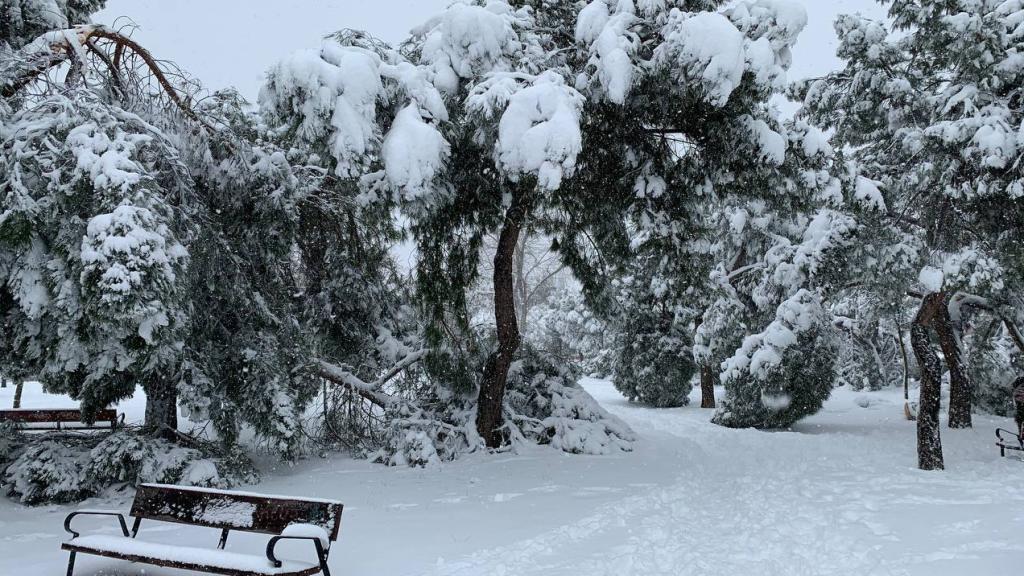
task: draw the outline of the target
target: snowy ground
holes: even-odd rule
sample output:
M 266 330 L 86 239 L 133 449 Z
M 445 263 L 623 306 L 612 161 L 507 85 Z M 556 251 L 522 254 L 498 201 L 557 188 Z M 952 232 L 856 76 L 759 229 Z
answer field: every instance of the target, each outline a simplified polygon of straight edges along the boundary
M 389 469 L 339 456 L 307 460 L 292 468 L 276 469 L 267 464 L 263 482 L 254 489 L 266 492 L 337 498 L 346 503 L 341 539 L 332 552 L 330 565 L 336 574 L 353 576 L 612 575 L 788 576 L 807 575 L 1009 575 L 1018 573 L 1024 556 L 1024 462 L 1000 458 L 992 442 L 992 429 L 1008 421 L 976 415 L 973 431 L 943 431 L 948 471 L 927 473 L 915 470 L 914 426 L 902 418 L 902 399 L 895 391 L 865 394 L 838 389 L 822 413 L 799 424 L 792 432 L 732 431 L 708 424 L 709 412 L 698 409 L 654 410 L 628 404 L 604 381 L 587 381 L 587 388 L 610 410 L 629 422 L 642 437 L 633 453 L 610 457 L 571 456 L 538 447 L 517 455 L 475 456 L 436 470 Z M 66 558 L 59 550 L 65 506 L 23 507 L 0 497 L 0 575 L 63 575 Z M 217 535 L 211 530 L 144 522 L 142 532 L 171 543 L 214 546 Z M 187 573 L 82 557 L 77 575 L 183 575 Z M 265 537 L 231 536 L 228 549 L 260 554 Z M 89 501 L 81 506 L 128 509 L 130 493 Z M 27 390 L 26 406 L 54 404 L 33 389 Z M 0 406 L 9 406 L 12 388 L 0 389 Z M 96 521 L 96 532 L 116 533 L 112 524 Z M 128 414 L 138 414 L 138 400 L 127 404 Z

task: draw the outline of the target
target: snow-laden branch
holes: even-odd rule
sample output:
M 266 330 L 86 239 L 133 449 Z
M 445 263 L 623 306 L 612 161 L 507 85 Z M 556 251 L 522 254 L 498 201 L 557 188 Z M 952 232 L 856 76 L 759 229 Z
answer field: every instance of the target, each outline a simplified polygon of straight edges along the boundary
M 48 71 L 69 62 L 75 67 L 84 68 L 87 64 L 87 53 L 93 54 L 108 71 L 116 87 L 123 92 L 127 85 L 121 69 L 126 52 L 142 60 L 142 66 L 135 70 L 128 70 L 141 78 L 144 73 L 150 75 L 173 105 L 189 119 L 209 130 L 214 129 L 194 111 L 191 105 L 191 96 L 177 87 L 171 78 L 182 76 L 173 70 L 169 71 L 146 49 L 131 38 L 104 26 L 92 25 L 82 25 L 71 29 L 47 33 L 22 49 L 24 63 L 0 79 L 0 97 L 10 98 L 31 84 Z M 112 55 L 106 52 L 99 42 L 112 49 Z
M 1003 322 L 1007 330 L 1015 344 L 1022 353 L 1024 353 L 1024 335 L 1012 319 L 995 305 L 988 299 L 980 296 L 963 293 L 957 293 L 952 300 L 951 306 L 971 306 L 990 313 Z
M 384 385 L 395 377 L 420 361 L 427 355 L 429 349 L 423 349 L 411 353 L 398 362 L 377 379 L 371 382 L 367 382 L 361 379 L 346 368 L 323 360 L 316 360 L 314 369 L 317 375 L 329 381 L 347 388 L 381 407 L 387 407 L 395 403 L 398 399 L 380 390 Z

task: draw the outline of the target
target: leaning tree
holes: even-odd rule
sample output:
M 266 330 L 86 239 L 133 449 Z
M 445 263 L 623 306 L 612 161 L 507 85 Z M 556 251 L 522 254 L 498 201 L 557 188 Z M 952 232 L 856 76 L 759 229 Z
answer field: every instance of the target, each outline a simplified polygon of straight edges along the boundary
M 301 291 L 292 258 L 296 240 L 297 207 L 305 197 L 302 182 L 282 151 L 260 140 L 257 121 L 230 92 L 200 99 L 200 86 L 171 65 L 159 61 L 130 37 L 105 27 L 86 25 L 46 34 L 1 60 L 0 89 L 9 108 L 3 116 L 2 205 L 2 304 L 4 361 L 26 375 L 40 378 L 48 388 L 80 398 L 87 418 L 100 408 L 132 394 L 138 384 L 147 392 L 146 428 L 159 436 L 178 440 L 177 412 L 180 404 L 195 421 L 211 420 L 222 441 L 233 444 L 244 422 L 284 454 L 295 454 L 300 446 L 303 407 L 317 391 L 317 379 L 304 375 L 313 349 L 302 327 Z

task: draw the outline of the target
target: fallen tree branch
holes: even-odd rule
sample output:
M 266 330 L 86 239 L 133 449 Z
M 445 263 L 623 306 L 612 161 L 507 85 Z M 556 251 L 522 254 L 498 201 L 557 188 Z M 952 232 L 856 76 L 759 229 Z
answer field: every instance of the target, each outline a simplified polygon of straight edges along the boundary
M 324 379 L 353 391 L 369 401 L 383 408 L 389 407 L 398 401 L 395 397 L 381 391 L 382 387 L 392 379 L 420 361 L 426 356 L 429 350 L 425 349 L 410 353 L 373 382 L 365 382 L 346 368 L 323 360 L 316 360 L 314 367 L 315 373 Z
M 369 384 L 363 381 L 349 371 L 339 366 L 322 361 L 317 361 L 314 369 L 316 374 L 322 378 L 352 391 L 382 408 L 386 408 L 394 403 L 394 398 L 376 390 Z

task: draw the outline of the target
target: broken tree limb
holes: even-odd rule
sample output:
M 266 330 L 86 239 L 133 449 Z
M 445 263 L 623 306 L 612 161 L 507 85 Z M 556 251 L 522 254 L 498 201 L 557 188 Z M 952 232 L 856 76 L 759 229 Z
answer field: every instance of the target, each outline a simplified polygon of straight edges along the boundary
M 147 49 L 128 36 L 104 26 L 82 25 L 67 31 L 49 33 L 41 37 L 42 42 L 37 41 L 29 45 L 23 52 L 25 63 L 22 70 L 16 70 L 5 79 L 0 80 L 0 96 L 7 98 L 13 97 L 47 72 L 69 62 L 75 66 L 87 53 L 93 55 L 98 62 L 97 66 L 106 70 L 116 88 L 124 94 L 126 90 L 126 80 L 121 70 L 126 54 L 133 54 L 143 62 L 145 70 L 152 78 L 166 97 L 184 116 L 211 132 L 215 129 L 196 113 L 187 100 L 191 98 L 171 81 L 169 72 Z M 82 73 L 77 71 L 70 75 L 69 80 L 76 80 Z M 108 53 L 100 43 L 105 43 L 113 55 Z
M 422 360 L 430 350 L 423 349 L 409 354 L 375 380 L 371 382 L 365 382 L 346 368 L 323 360 L 317 360 L 314 365 L 314 370 L 317 375 L 333 383 L 347 388 L 380 407 L 385 408 L 395 403 L 398 399 L 380 390 L 385 384 L 410 367 Z

